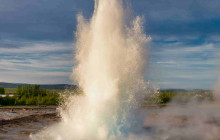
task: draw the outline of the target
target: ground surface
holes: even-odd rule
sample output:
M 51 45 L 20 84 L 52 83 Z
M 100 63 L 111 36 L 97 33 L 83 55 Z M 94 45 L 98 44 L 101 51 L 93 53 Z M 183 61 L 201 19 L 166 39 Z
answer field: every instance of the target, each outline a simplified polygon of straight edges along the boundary
M 168 106 L 145 106 L 140 109 L 140 115 L 145 116 L 143 127 L 145 135 L 141 140 L 220 140 L 220 110 L 219 105 L 193 105 L 189 105 L 183 106 L 172 105 Z M 41 108 L 20 108 L 0 108 L 0 139 L 7 140 L 24 140 L 29 139 L 29 134 L 34 134 L 60 121 L 60 119 L 57 115 L 56 107 L 46 108 L 47 107 Z M 139 133 L 138 138 L 134 140 L 139 140 Z
M 36 133 L 41 130 L 59 121 L 59 117 L 57 115 L 56 108 L 54 107 L 17 107 L 15 108 L 0 108 L 0 139 L 7 140 L 24 140 L 29 139 L 29 135 L 32 134 Z

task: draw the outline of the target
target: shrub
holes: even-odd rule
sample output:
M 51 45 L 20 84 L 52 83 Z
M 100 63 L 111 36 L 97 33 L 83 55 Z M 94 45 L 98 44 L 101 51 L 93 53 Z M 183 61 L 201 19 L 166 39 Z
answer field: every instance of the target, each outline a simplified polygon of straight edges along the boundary
M 174 91 L 161 91 L 159 95 L 160 103 L 162 103 L 162 104 L 170 102 L 174 96 L 176 96 L 177 93 Z
M 5 94 L 5 89 L 2 87 L 0 87 L 0 94 Z
M 55 94 L 50 93 L 45 89 L 40 89 L 40 86 L 38 85 L 23 85 L 22 87 L 18 86 L 16 91 L 17 92 L 12 95 L 14 95 L 13 97 L 9 97 L 8 95 L 5 97 L 1 97 L 0 100 L 0 105 L 56 105 L 58 104 L 58 100 L 59 98 L 58 93 L 53 93 Z

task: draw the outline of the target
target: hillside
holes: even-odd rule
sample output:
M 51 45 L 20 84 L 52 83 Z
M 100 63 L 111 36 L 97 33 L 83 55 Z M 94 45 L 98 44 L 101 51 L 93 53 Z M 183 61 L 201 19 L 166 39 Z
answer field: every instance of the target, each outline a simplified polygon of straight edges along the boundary
M 76 88 L 76 86 L 75 85 L 61 84 L 43 84 L 41 85 L 40 83 L 40 88 L 51 89 L 61 89 L 72 88 Z M 9 88 L 17 88 L 17 86 L 28 85 L 33 85 L 31 84 L 17 83 L 10 83 L 0 82 L 0 87 Z

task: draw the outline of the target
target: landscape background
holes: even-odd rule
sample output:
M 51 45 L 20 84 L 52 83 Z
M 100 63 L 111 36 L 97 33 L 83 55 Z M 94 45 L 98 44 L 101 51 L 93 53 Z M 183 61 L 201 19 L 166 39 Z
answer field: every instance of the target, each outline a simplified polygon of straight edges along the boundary
M 180 89 L 212 89 L 217 80 L 218 75 L 220 32 L 220 2 L 217 0 L 207 1 L 209 0 L 187 0 L 183 1 L 179 0 L 174 1 L 170 0 L 165 1 L 161 0 L 156 1 L 152 0 L 129 0 L 128 4 L 135 12 L 131 11 L 131 15 L 142 15 L 145 19 L 144 27 L 146 32 L 152 39 L 148 67 L 146 74 L 146 79 L 151 81 L 157 84 L 160 89 L 169 89 L 173 88 Z M 92 16 L 94 4 L 93 0 L 52 0 L 29 1 L 23 0 L 8 0 L 0 2 L 0 82 L 38 84 L 72 84 L 70 77 L 74 63 L 73 59 L 74 55 L 74 34 L 76 30 L 76 14 L 81 13 L 88 19 Z

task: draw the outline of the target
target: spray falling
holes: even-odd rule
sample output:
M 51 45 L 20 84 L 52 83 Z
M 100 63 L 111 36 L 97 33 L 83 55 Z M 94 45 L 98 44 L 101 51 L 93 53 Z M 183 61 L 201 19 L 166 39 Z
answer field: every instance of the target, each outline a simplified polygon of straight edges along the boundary
M 141 103 L 144 98 L 143 97 L 147 92 L 146 84 L 144 78 L 147 57 L 146 56 L 147 51 L 146 49 L 147 43 L 151 40 L 143 33 L 141 17 L 137 17 L 133 20 L 127 20 L 129 19 L 122 6 L 123 2 L 122 0 L 96 0 L 94 13 L 90 21 L 85 20 L 82 15 L 78 15 L 78 25 L 76 35 L 76 54 L 75 58 L 77 63 L 73 70 L 73 76 L 78 85 L 83 91 L 84 94 L 79 96 L 74 96 L 68 99 L 65 104 L 66 109 L 61 109 L 62 122 L 32 137 L 34 139 L 84 140 L 93 139 L 93 140 L 122 139 L 131 134 L 136 132 L 140 128 L 139 124 L 142 124 L 135 114 L 135 110 Z

